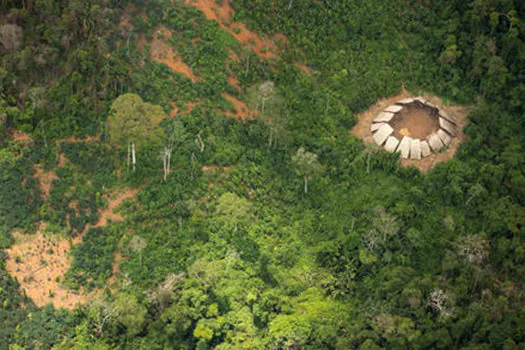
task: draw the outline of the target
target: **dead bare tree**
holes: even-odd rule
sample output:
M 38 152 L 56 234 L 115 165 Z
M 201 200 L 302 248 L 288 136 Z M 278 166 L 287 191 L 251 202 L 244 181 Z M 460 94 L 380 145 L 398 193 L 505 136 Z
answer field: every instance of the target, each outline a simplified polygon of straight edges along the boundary
M 94 301 L 90 306 L 88 313 L 90 318 L 92 321 L 97 335 L 101 335 L 103 331 L 105 326 L 115 317 L 117 312 L 116 308 L 112 306 L 112 304 L 104 300 L 100 299 Z
M 199 132 L 196 137 L 195 142 L 196 143 L 198 148 L 201 153 L 204 151 L 205 147 L 205 145 L 201 137 L 201 132 Z
M 185 142 L 187 137 L 185 129 L 183 123 L 178 119 L 172 119 L 170 123 L 167 128 L 167 138 L 163 149 L 161 152 L 161 158 L 163 162 L 164 177 L 164 181 L 166 181 L 168 176 L 171 171 L 171 157 L 173 150 L 181 145 Z
M 164 281 L 160 283 L 157 287 L 149 291 L 148 291 L 147 295 L 149 300 L 158 304 L 161 310 L 165 309 L 173 300 L 175 293 L 175 286 L 184 282 L 185 276 L 183 272 L 178 274 L 169 274 Z
M 469 235 L 460 238 L 457 244 L 457 253 L 459 257 L 463 259 L 470 264 L 477 267 L 482 266 L 484 262 L 488 259 L 489 251 L 489 244 L 488 240 L 479 235 Z
M 134 251 L 134 252 L 139 254 L 139 260 L 141 267 L 142 265 L 142 251 L 147 247 L 147 243 L 145 239 L 135 234 L 129 243 L 129 248 Z
M 441 289 L 434 289 L 429 296 L 428 305 L 432 310 L 436 312 L 442 317 L 448 317 L 453 315 L 453 311 L 450 305 L 451 301 L 451 298 L 449 294 L 445 292 Z
M 3 47 L 5 51 L 17 51 L 21 47 L 22 41 L 22 29 L 20 26 L 13 24 L 5 24 L 0 26 L 0 43 L 2 47 Z

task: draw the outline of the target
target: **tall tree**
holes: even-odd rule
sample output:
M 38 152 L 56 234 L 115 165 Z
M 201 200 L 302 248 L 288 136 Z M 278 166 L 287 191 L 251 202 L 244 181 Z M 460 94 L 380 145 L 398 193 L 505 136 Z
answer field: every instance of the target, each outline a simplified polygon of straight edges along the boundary
M 164 177 L 164 181 L 166 181 L 167 177 L 171 170 L 171 156 L 174 149 L 180 147 L 187 139 L 187 134 L 184 126 L 180 119 L 171 119 L 168 124 L 166 128 L 165 133 L 164 147 L 161 153 L 161 157 L 163 161 Z
M 108 119 L 108 129 L 111 139 L 118 143 L 122 143 L 127 144 L 128 152 L 127 164 L 130 165 L 130 158 L 134 171 L 136 167 L 136 152 L 137 144 L 150 141 L 158 140 L 162 136 L 163 132 L 159 125 L 166 115 L 160 106 L 151 104 L 143 101 L 141 97 L 135 94 L 128 93 L 120 96 L 114 101 L 111 107 L 111 113 Z
M 298 175 L 303 177 L 304 183 L 304 193 L 307 194 L 308 190 L 308 180 L 313 177 L 321 173 L 322 169 L 322 165 L 318 162 L 318 158 L 317 154 L 310 152 L 306 151 L 303 147 L 299 148 L 294 156 L 292 156 L 292 162 Z

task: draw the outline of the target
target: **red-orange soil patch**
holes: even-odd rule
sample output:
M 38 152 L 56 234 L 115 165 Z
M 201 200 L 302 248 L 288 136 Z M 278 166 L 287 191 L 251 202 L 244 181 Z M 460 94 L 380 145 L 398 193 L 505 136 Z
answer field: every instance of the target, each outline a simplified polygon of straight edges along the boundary
M 60 167 L 61 167 L 65 166 L 66 162 L 66 158 L 64 153 L 62 151 L 60 154 L 59 152 L 58 162 L 57 166 Z
M 231 170 L 236 165 L 231 165 L 227 166 L 203 166 L 199 169 L 203 172 L 206 172 L 217 171 L 221 170 L 226 172 Z
M 196 38 L 192 38 L 191 41 L 192 44 L 195 48 L 197 44 L 197 42 L 201 40 L 201 37 L 194 37 Z
M 36 177 L 39 183 L 39 187 L 45 200 L 49 195 L 52 187 L 52 182 L 56 179 L 58 179 L 56 173 L 52 170 L 47 171 L 43 169 L 41 165 L 34 165 L 35 174 L 32 176 Z
M 226 93 L 223 93 L 222 96 L 233 104 L 235 109 L 235 113 L 229 112 L 225 112 L 225 115 L 238 119 L 242 119 L 253 118 L 255 117 L 255 112 L 251 111 L 247 106 L 246 103 L 245 103 Z
M 233 76 L 229 76 L 227 79 L 229 84 L 240 92 L 242 91 L 242 90 L 238 84 L 239 83 L 237 78 Z
M 192 80 L 194 82 L 198 80 L 198 78 L 192 71 L 190 67 L 183 62 L 181 57 L 176 54 L 173 48 L 169 45 L 168 41 L 172 35 L 171 31 L 166 28 L 159 28 L 154 33 L 152 42 L 150 44 L 150 58 L 167 66 L 173 71 L 181 74 Z
M 16 129 L 15 128 L 11 134 L 12 139 L 22 143 L 30 143 L 32 140 L 31 136 L 29 134 Z
M 57 308 L 73 309 L 79 304 L 84 304 L 99 291 L 94 291 L 87 294 L 78 293 L 61 285 L 62 279 L 70 267 L 71 259 L 69 254 L 71 247 L 67 239 L 59 239 L 48 237 L 43 234 L 46 225 L 42 224 L 35 235 L 26 235 L 14 232 L 14 236 L 18 242 L 7 250 L 6 269 L 11 275 L 17 279 L 26 295 L 33 300 L 36 306 L 42 307 L 50 303 Z
M 255 33 L 250 31 L 244 24 L 230 20 L 234 12 L 228 0 L 222 0 L 219 6 L 215 0 L 186 0 L 186 3 L 195 7 L 202 11 L 207 19 L 217 21 L 220 27 L 227 31 L 241 43 L 251 48 L 259 57 L 267 59 L 277 57 L 278 48 L 272 40 L 268 39 L 264 39 Z
M 98 134 L 94 136 L 90 135 L 85 138 L 81 139 L 74 137 L 70 137 L 61 139 L 57 139 L 56 141 L 57 145 L 59 143 L 74 143 L 89 142 L 100 141 L 100 135 Z
M 185 115 L 191 113 L 194 108 L 195 107 L 200 104 L 200 102 L 190 101 L 188 103 L 187 101 L 187 106 L 186 110 L 180 112 L 179 115 Z M 176 106 L 174 102 L 172 102 L 170 103 L 173 108 L 170 112 L 169 114 L 172 118 L 176 116 L 179 111 L 177 106 Z
M 311 74 L 308 68 L 305 64 L 301 63 L 295 62 L 295 64 L 303 74 L 307 76 L 311 76 Z
M 458 135 L 452 139 L 451 144 L 441 152 L 433 153 L 429 156 L 421 160 L 405 159 L 400 160 L 402 166 L 414 166 L 425 173 L 439 163 L 447 161 L 453 158 L 460 144 L 466 137 L 462 131 L 468 121 L 467 117 L 468 111 L 468 107 L 462 106 L 444 106 L 441 99 L 434 96 L 422 95 L 425 99 L 436 105 L 456 119 L 458 126 Z M 373 120 L 377 115 L 381 111 L 392 104 L 404 98 L 413 97 L 409 92 L 403 89 L 401 93 L 384 99 L 380 99 L 366 111 L 362 113 L 358 116 L 358 122 L 349 133 L 362 139 L 367 143 L 370 143 L 375 145 L 370 128 Z M 409 129 L 401 131 L 402 127 L 398 132 L 420 132 L 423 130 Z M 425 129 L 429 126 L 425 124 Z
M 239 57 L 234 51 L 230 49 L 229 52 L 229 56 L 232 60 L 236 62 L 240 62 L 240 58 Z
M 42 307 L 50 303 L 56 308 L 74 309 L 78 304 L 84 304 L 92 298 L 101 294 L 101 290 L 95 290 L 89 293 L 78 293 L 69 289 L 62 285 L 61 281 L 71 265 L 71 258 L 69 254 L 73 245 L 80 243 L 87 229 L 83 233 L 72 240 L 72 244 L 66 239 L 51 238 L 44 235 L 45 226 L 42 222 L 39 229 L 35 235 L 13 234 L 18 242 L 7 250 L 6 269 L 11 275 L 17 279 L 26 295 L 33 300 L 38 307 Z M 101 227 L 106 225 L 108 219 L 115 221 L 122 221 L 123 217 L 119 214 L 115 213 L 115 209 L 125 200 L 133 197 L 138 193 L 138 189 L 127 189 L 109 201 L 107 208 L 101 211 L 99 221 L 92 227 Z M 113 264 L 114 273 L 118 268 L 118 261 Z M 70 206 L 76 209 L 76 204 L 72 202 Z M 113 282 L 115 278 L 110 278 L 108 284 Z
M 142 52 L 143 52 L 147 43 L 147 40 L 144 34 L 142 34 L 139 36 L 138 43 L 138 49 Z
M 117 196 L 109 200 L 108 206 L 99 213 L 99 218 L 98 222 L 90 227 L 104 227 L 109 219 L 114 222 L 120 222 L 124 220 L 121 214 L 115 213 L 115 209 L 121 205 L 124 200 L 134 197 L 138 193 L 139 189 L 127 189 L 122 192 L 119 192 Z M 81 241 L 81 236 L 76 236 L 74 242 L 75 244 Z M 89 228 L 88 226 L 85 231 Z

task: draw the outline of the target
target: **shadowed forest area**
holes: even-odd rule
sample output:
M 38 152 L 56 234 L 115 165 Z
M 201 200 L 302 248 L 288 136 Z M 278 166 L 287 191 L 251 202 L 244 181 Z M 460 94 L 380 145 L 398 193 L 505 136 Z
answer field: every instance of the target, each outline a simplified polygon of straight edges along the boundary
M 272 0 L 0 0 L 0 349 L 521 349 L 525 347 L 525 97 L 525 2 L 518 0 L 367 0 L 276 1 Z M 460 137 L 424 166 L 416 160 L 401 161 L 399 153 L 388 153 L 352 128 L 398 97 L 431 96 L 449 111 L 461 110 Z

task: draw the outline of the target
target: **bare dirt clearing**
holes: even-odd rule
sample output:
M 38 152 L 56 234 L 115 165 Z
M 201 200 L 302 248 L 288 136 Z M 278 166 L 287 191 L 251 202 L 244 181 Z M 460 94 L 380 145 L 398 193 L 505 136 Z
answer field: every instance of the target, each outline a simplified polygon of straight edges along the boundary
M 68 270 L 71 263 L 70 251 L 71 246 L 67 239 L 44 235 L 45 225 L 41 224 L 36 234 L 32 235 L 27 235 L 19 233 L 14 233 L 17 243 L 7 250 L 6 269 L 20 283 L 21 288 L 28 297 L 32 299 L 36 306 L 42 307 L 50 303 L 57 308 L 73 309 L 78 304 L 84 304 L 95 292 L 84 294 L 73 291 L 62 286 L 60 281 Z
M 18 242 L 7 250 L 6 269 L 13 277 L 17 279 L 26 295 L 33 300 L 38 307 L 42 307 L 50 303 L 56 308 L 74 309 L 78 304 L 84 304 L 93 297 L 100 294 L 100 290 L 95 290 L 89 293 L 78 293 L 67 288 L 61 284 L 62 278 L 69 269 L 71 262 L 70 253 L 72 246 L 81 242 L 83 236 L 89 227 L 80 235 L 74 238 L 71 243 L 65 238 L 44 235 L 46 225 L 42 223 L 35 235 L 27 235 L 19 233 L 12 233 Z M 107 208 L 101 210 L 99 220 L 93 227 L 104 227 L 110 218 L 113 221 L 124 221 L 123 217 L 114 211 L 126 200 L 133 197 L 138 193 L 138 189 L 126 189 L 110 199 Z M 118 266 L 113 267 L 116 271 Z
M 417 107 L 411 104 L 405 106 L 390 122 L 391 127 L 394 129 L 394 136 L 401 140 L 405 136 L 409 136 L 413 138 L 423 139 L 439 129 L 439 124 L 438 117 L 432 115 L 425 109 L 421 107 Z
M 460 144 L 465 138 L 463 130 L 467 122 L 468 107 L 462 106 L 444 106 L 441 99 L 435 96 L 423 95 L 425 99 L 438 106 L 456 119 L 458 132 L 457 136 L 453 138 L 451 144 L 441 152 L 433 154 L 421 160 L 405 159 L 400 160 L 402 166 L 414 166 L 425 173 L 439 163 L 452 159 Z M 367 143 L 371 143 L 375 144 L 373 138 L 371 130 L 371 125 L 374 118 L 383 110 L 389 106 L 404 98 L 413 97 L 410 93 L 403 89 L 401 93 L 378 101 L 366 111 L 359 115 L 357 124 L 351 129 L 350 134 L 358 137 L 362 139 Z M 411 129 L 405 128 L 404 132 L 422 132 L 421 128 L 412 127 Z M 431 126 L 425 125 L 425 128 Z

